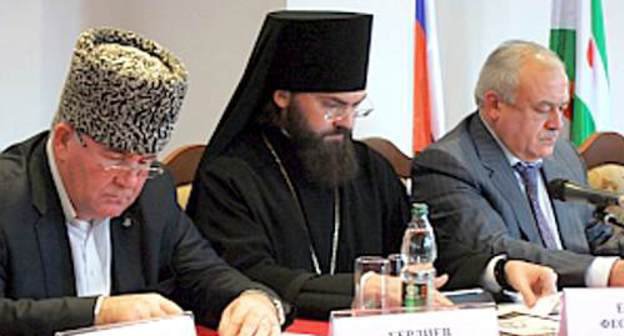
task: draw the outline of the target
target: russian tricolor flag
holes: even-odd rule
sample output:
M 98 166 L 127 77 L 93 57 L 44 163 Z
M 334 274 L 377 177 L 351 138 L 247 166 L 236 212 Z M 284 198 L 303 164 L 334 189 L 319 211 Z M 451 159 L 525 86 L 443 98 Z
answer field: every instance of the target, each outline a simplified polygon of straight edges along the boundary
M 434 0 L 416 0 L 415 12 L 414 51 L 414 84 L 413 107 L 413 149 L 414 153 L 421 151 L 428 145 L 439 138 L 444 133 L 444 114 L 442 94 L 442 86 L 439 62 L 439 56 L 435 15 Z

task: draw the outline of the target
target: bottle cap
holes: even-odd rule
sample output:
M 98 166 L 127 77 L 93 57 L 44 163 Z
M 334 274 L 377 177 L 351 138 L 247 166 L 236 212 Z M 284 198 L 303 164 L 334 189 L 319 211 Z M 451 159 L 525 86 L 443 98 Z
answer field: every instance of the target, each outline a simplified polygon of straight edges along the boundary
M 428 215 L 428 208 L 427 204 L 423 203 L 413 203 L 412 206 L 412 215 L 420 217 Z

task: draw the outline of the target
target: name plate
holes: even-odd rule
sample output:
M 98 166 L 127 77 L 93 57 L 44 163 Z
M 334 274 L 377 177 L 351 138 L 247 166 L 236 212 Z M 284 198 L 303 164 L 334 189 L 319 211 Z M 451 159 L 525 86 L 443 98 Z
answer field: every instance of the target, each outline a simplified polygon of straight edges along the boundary
M 191 312 L 179 315 L 157 319 L 142 320 L 133 322 L 114 324 L 84 328 L 55 333 L 55 336 L 76 336 L 80 335 L 91 336 L 150 336 L 154 335 L 171 336 L 196 336 L 196 331 L 192 314 Z
M 559 336 L 595 336 L 624 335 L 624 289 L 616 288 L 565 288 L 563 291 L 563 308 L 561 314 L 561 322 L 559 332 Z
M 412 312 L 404 311 L 359 316 L 358 311 L 342 311 L 332 312 L 330 328 L 330 336 L 350 336 L 354 335 L 365 336 L 472 336 L 476 335 L 485 336 L 499 336 L 496 312 L 493 305 L 485 305 L 487 306 L 456 308 L 439 310 Z

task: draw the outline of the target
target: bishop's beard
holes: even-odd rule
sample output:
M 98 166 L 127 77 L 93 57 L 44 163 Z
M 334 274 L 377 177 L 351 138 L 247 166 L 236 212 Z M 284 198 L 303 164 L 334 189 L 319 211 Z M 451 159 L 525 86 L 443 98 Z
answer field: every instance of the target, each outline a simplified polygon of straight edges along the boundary
M 353 179 L 357 174 L 359 168 L 352 139 L 352 133 L 350 129 L 339 127 L 331 131 L 323 133 L 316 133 L 310 130 L 300 111 L 295 105 L 291 107 L 287 114 L 286 126 L 286 130 L 290 135 L 296 147 L 297 154 L 302 163 L 305 175 L 308 180 L 319 185 L 333 188 L 341 185 Z M 342 141 L 326 141 L 326 137 L 333 135 L 342 135 Z

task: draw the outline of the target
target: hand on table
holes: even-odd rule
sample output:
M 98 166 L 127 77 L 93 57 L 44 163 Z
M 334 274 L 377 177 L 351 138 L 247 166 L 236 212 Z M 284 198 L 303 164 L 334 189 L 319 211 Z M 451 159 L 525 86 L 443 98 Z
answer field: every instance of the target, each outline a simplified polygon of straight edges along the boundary
M 539 265 L 518 260 L 509 260 L 505 265 L 504 271 L 508 284 L 522 295 L 525 304 L 529 307 L 533 307 L 537 301 L 537 299 L 557 292 L 557 275 L 554 270 L 549 267 Z
M 623 287 L 624 285 L 624 260 L 617 260 L 613 265 L 611 269 L 608 282 L 608 286 L 611 287 Z
M 181 308 L 173 302 L 165 298 L 158 294 L 151 293 L 149 294 L 138 294 L 122 295 L 106 297 L 102 299 L 100 308 L 98 313 L 95 317 L 95 325 L 100 325 L 121 322 L 133 321 L 145 319 L 163 317 L 169 315 L 177 315 L 183 312 Z
M 281 331 L 276 308 L 268 295 L 257 291 L 250 291 L 243 293 L 226 307 L 222 315 L 218 330 L 219 336 L 276 336 L 280 335 Z

